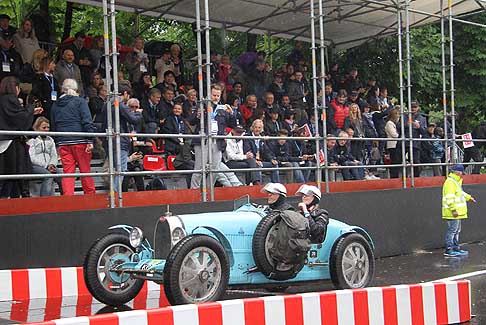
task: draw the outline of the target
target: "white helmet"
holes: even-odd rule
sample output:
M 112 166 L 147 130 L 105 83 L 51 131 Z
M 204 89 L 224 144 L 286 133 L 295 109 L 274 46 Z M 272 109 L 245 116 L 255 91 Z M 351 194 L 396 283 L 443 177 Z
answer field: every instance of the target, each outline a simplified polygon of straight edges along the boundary
M 287 191 L 285 186 L 279 183 L 267 183 L 261 190 L 262 193 L 266 192 L 269 193 L 277 194 L 281 195 L 285 197 L 287 196 Z
M 298 195 L 311 195 L 318 199 L 319 201 L 321 198 L 321 191 L 315 186 L 304 184 L 300 186 L 300 187 L 296 192 L 295 194 Z

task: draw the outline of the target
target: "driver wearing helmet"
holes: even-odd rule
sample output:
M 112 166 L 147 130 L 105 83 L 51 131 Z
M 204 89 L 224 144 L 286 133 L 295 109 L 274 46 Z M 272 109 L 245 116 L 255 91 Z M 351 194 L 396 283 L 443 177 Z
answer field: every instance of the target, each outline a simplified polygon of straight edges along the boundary
M 268 193 L 268 202 L 270 209 L 275 210 L 281 211 L 288 210 L 296 210 L 291 205 L 286 202 L 287 192 L 286 188 L 283 184 L 277 183 L 267 183 L 261 190 L 262 193 Z
M 297 205 L 301 212 L 309 221 L 310 235 L 311 242 L 315 244 L 324 242 L 326 236 L 327 226 L 329 222 L 328 211 L 319 208 L 319 204 L 321 197 L 321 191 L 317 187 L 304 184 L 299 188 L 295 194 L 302 197 L 302 201 Z

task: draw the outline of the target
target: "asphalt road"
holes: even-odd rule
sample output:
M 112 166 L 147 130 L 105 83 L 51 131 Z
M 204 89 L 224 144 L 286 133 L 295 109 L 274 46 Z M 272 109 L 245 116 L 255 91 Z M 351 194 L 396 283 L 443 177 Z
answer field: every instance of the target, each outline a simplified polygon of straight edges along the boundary
M 472 286 L 472 312 L 475 316 L 471 322 L 465 324 L 479 324 L 486 321 L 486 242 L 463 245 L 463 249 L 469 250 L 469 256 L 464 258 L 444 258 L 441 250 L 417 252 L 411 255 L 383 258 L 376 261 L 375 277 L 371 286 L 378 286 L 420 283 L 452 277 L 471 280 Z M 289 287 L 283 292 L 271 292 L 264 290 L 236 290 L 227 292 L 224 299 L 255 297 L 266 295 L 284 294 L 332 290 L 331 283 L 327 283 Z M 86 306 L 65 305 L 61 307 L 61 314 L 69 314 L 67 309 L 87 308 L 94 313 L 100 313 L 118 311 L 100 304 Z M 30 304 L 17 304 L 17 311 L 22 311 L 22 308 L 27 308 L 26 312 L 40 319 L 45 319 L 45 307 L 36 309 L 35 305 L 43 305 L 31 300 Z M 7 319 L 11 314 L 12 303 L 0 303 L 0 325 L 7 324 L 18 324 L 19 322 L 11 321 Z M 121 310 L 129 310 L 133 307 L 127 306 Z M 150 307 L 150 301 L 146 304 Z

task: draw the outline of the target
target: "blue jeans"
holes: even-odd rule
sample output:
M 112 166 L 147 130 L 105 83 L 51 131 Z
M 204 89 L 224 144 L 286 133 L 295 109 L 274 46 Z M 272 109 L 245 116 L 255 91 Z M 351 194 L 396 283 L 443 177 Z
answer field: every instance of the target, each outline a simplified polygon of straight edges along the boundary
M 53 196 L 54 194 L 54 190 L 53 186 L 54 178 L 44 178 L 46 179 L 42 179 L 42 182 L 39 195 L 42 196 Z M 35 174 L 50 174 L 50 173 L 47 169 L 40 166 L 34 165 L 32 167 L 32 173 Z
M 358 180 L 362 180 L 364 177 L 364 169 L 362 168 L 353 168 L 351 169 L 342 169 L 342 173 L 344 180 L 353 180 L 351 179 Z M 345 166 L 362 166 L 361 162 L 347 161 L 342 165 Z
M 274 165 L 270 162 L 264 161 L 263 160 L 261 168 L 275 168 L 276 170 L 271 172 L 271 176 L 270 176 L 272 184 L 273 183 L 280 183 L 279 173 L 278 169 L 278 165 Z M 262 182 L 261 176 L 261 172 L 260 175 L 260 182 Z
M 128 159 L 128 151 L 124 150 L 121 150 L 121 172 L 126 172 L 128 168 L 127 169 Z M 123 178 L 125 177 L 121 176 L 119 177 L 115 176 L 114 179 L 114 191 L 117 192 L 118 192 L 119 180 L 121 185 L 123 182 Z M 114 166 L 116 170 L 116 155 L 114 161 L 115 166 Z
M 448 220 L 447 223 L 448 225 L 446 234 L 445 238 L 446 250 L 457 249 L 455 250 L 459 249 L 459 236 L 461 229 L 461 221 L 460 219 L 458 220 Z

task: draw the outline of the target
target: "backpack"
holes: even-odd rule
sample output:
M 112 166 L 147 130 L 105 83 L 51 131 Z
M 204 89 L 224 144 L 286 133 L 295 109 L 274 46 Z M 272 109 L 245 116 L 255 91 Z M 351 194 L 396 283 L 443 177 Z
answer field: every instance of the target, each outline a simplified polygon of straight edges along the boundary
M 147 184 L 146 189 L 147 190 L 167 190 L 167 188 L 163 180 L 159 177 L 155 177 Z
M 297 212 L 289 210 L 285 210 L 283 211 L 278 211 L 280 218 L 277 225 L 278 230 L 273 245 L 269 250 L 270 255 L 278 264 L 283 263 L 289 265 L 294 265 L 303 264 L 311 245 L 309 230 L 309 223 L 306 217 Z

